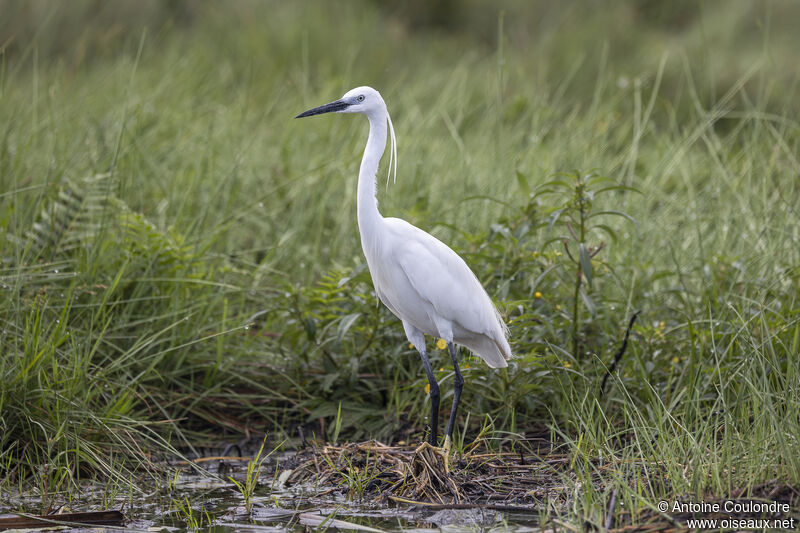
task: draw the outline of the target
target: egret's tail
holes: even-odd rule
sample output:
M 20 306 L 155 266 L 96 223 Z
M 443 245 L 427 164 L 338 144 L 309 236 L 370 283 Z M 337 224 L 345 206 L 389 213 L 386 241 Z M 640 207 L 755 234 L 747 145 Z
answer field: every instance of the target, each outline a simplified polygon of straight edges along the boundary
M 490 368 L 500 368 L 508 366 L 507 360 L 512 356 L 510 347 L 504 335 L 500 335 L 498 339 L 493 339 L 484 335 L 474 337 L 463 343 L 468 349 L 483 359 Z

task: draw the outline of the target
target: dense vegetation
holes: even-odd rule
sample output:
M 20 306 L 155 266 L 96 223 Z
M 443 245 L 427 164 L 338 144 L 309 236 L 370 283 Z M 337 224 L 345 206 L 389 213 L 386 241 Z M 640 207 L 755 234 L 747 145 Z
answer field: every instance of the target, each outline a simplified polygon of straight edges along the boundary
M 399 179 L 378 193 L 383 214 L 400 216 L 438 236 L 462 254 L 488 288 L 509 325 L 515 358 L 507 370 L 490 372 L 479 360 L 465 360 L 464 428 L 467 439 L 483 424 L 493 424 L 499 441 L 544 426 L 574 454 L 577 479 L 585 482 L 578 514 L 594 516 L 606 500 L 591 491 L 600 459 L 617 465 L 603 474 L 621 487 L 627 509 L 642 508 L 666 494 L 724 494 L 774 479 L 796 485 L 800 480 L 800 312 L 799 125 L 795 60 L 797 7 L 790 3 L 682 2 L 509 4 L 504 13 L 491 6 L 391 9 L 375 3 L 262 3 L 132 2 L 101 6 L 88 2 L 0 2 L 0 290 L 0 469 L 6 482 L 56 491 L 85 476 L 108 475 L 127 480 L 154 452 L 268 432 L 296 438 L 299 423 L 326 438 L 420 438 L 426 412 L 425 377 L 397 319 L 377 303 L 359 246 L 355 216 L 355 181 L 366 125 L 360 117 L 291 120 L 301 110 L 334 99 L 353 86 L 368 84 L 382 90 L 399 138 Z M 634 311 L 640 311 L 626 351 L 602 394 L 600 386 Z M 446 404 L 452 379 L 447 357 L 431 344 Z

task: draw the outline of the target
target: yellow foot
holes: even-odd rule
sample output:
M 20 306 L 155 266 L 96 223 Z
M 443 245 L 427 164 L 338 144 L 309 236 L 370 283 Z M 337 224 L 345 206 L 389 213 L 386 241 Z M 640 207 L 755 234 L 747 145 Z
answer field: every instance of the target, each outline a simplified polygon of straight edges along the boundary
M 445 472 L 449 477 L 450 471 L 449 453 L 451 448 L 451 441 L 449 436 L 446 436 L 442 447 L 436 447 L 427 442 L 424 442 L 416 448 L 414 455 L 421 456 L 425 450 L 429 450 L 434 454 L 439 457 Z
M 446 435 L 445 438 L 442 448 L 442 449 L 447 457 L 449 457 L 450 452 L 452 443 L 449 435 Z

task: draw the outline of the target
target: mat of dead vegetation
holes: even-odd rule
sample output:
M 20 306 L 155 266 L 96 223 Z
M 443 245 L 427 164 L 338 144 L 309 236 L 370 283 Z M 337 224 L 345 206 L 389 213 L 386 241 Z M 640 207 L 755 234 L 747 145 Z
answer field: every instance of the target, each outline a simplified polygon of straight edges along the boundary
M 487 441 L 478 440 L 461 450 L 452 452 L 446 465 L 441 453 L 426 445 L 389 445 L 374 441 L 340 444 L 311 444 L 298 452 L 289 465 L 283 464 L 283 475 L 286 486 L 306 486 L 312 484 L 319 489 L 318 496 L 335 494 L 393 504 L 445 509 L 472 508 L 512 512 L 534 513 L 550 517 L 565 516 L 581 490 L 586 490 L 574 469 L 573 458 L 544 439 L 532 439 L 500 451 L 489 446 Z M 601 524 L 608 531 L 686 531 L 686 520 L 692 518 L 715 518 L 712 516 L 673 515 L 642 509 L 634 516 L 619 504 L 618 492 L 611 479 L 603 477 L 602 472 L 613 465 L 601 466 L 598 461 L 592 481 L 594 490 L 608 495 L 607 510 Z M 800 491 L 776 480 L 754 487 L 732 491 L 731 498 L 765 498 L 788 501 L 796 510 L 800 501 Z M 652 475 L 658 475 L 658 464 L 649 462 L 648 467 Z M 570 525 L 555 519 L 554 523 L 570 530 Z
M 405 502 L 442 504 L 485 503 L 507 504 L 538 509 L 542 501 L 564 498 L 553 479 L 569 471 L 568 456 L 552 452 L 548 444 L 535 455 L 528 451 L 489 451 L 481 441 L 474 443 L 460 452 L 451 453 L 448 465 L 440 452 L 430 446 L 388 445 L 375 441 L 338 445 L 313 445 L 298 452 L 296 466 L 286 480 L 287 485 L 312 483 L 321 487 L 330 487 L 329 492 L 345 492 L 352 496 L 376 498 Z

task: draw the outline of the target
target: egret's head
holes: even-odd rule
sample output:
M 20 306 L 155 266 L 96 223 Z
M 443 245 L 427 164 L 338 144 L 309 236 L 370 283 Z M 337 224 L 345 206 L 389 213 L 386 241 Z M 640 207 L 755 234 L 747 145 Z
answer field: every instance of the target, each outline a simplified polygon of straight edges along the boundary
M 344 94 L 339 100 L 308 110 L 294 117 L 299 118 L 333 112 L 340 113 L 360 113 L 366 115 L 370 120 L 371 124 L 374 119 L 385 119 L 388 126 L 391 148 L 389 166 L 389 176 L 394 169 L 395 181 L 397 168 L 397 146 L 395 134 L 392 122 L 383 99 L 378 91 L 368 86 L 361 86 L 353 89 Z
M 374 113 L 381 112 L 385 112 L 386 108 L 383 99 L 378 91 L 368 86 L 361 86 L 353 89 L 344 94 L 342 98 L 333 102 L 308 110 L 294 117 L 299 118 L 332 112 L 343 113 L 361 113 L 369 116 Z

